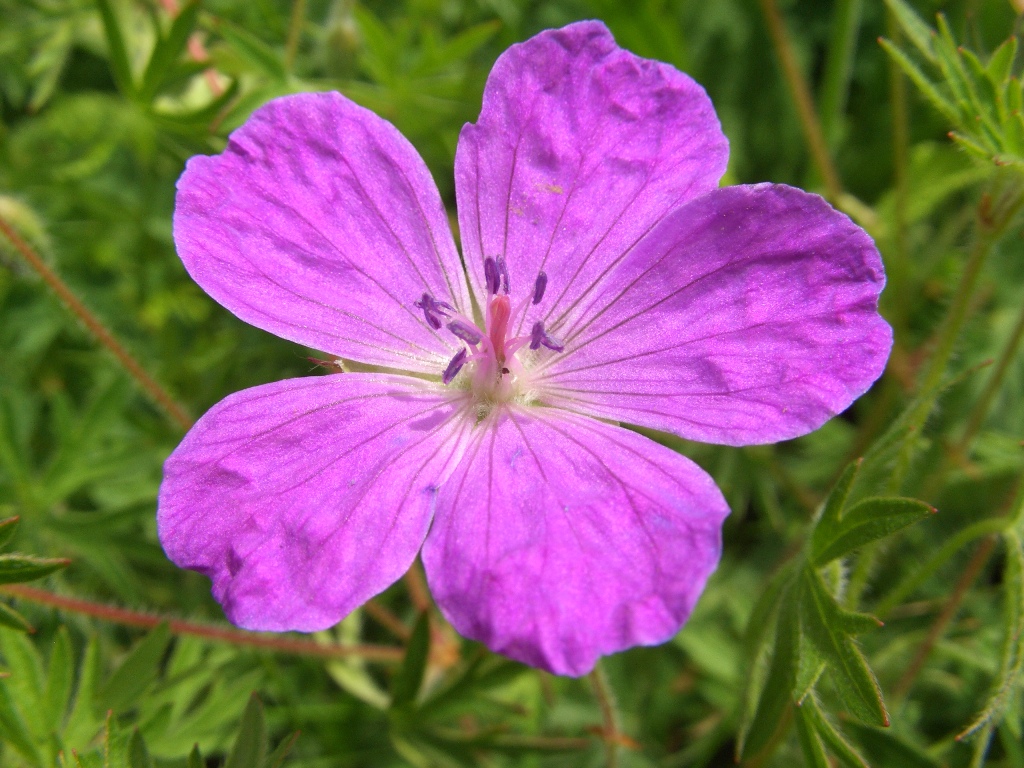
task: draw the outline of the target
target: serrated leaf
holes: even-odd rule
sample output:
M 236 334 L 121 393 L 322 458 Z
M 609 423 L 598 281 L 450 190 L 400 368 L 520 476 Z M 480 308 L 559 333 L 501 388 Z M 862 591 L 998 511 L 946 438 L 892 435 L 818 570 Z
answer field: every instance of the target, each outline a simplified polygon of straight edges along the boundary
M 3 603 L 0 603 L 0 625 L 24 632 L 35 631 L 24 617 L 12 608 Z
M 418 618 L 407 645 L 405 656 L 392 681 L 392 709 L 413 704 L 423 682 L 430 645 L 430 626 L 428 613 L 422 612 Z
M 140 731 L 136 728 L 132 732 L 127 749 L 127 762 L 128 768 L 154 768 L 154 761 L 150 755 Z
M 838 758 L 841 764 L 847 768 L 869 768 L 868 764 L 850 743 L 824 715 L 813 697 L 808 697 L 801 709 L 801 713 L 806 719 L 809 724 L 822 739 L 829 751 Z
M 157 676 L 160 664 L 171 638 L 169 627 L 166 622 L 154 629 L 134 647 L 124 661 L 98 692 L 97 697 L 102 709 L 120 712 L 136 704 L 141 696 Z
M 19 515 L 0 520 L 0 548 L 6 547 L 12 540 L 18 528 L 20 519 Z
M 860 652 L 847 634 L 841 627 L 844 613 L 815 570 L 807 568 L 804 572 L 801 606 L 801 626 L 822 656 L 831 672 L 833 681 L 844 704 L 854 716 L 871 724 L 888 725 L 888 717 L 877 681 Z
M 98 641 L 92 637 L 84 651 L 79 671 L 74 701 L 64 732 L 65 739 L 70 743 L 83 743 L 91 738 L 98 729 L 102 718 L 94 711 L 100 664 L 100 655 Z
M 239 731 L 233 746 L 224 764 L 224 768 L 263 768 L 267 753 L 268 745 L 262 702 L 254 692 L 250 698 L 243 714 Z
M 851 722 L 849 729 L 870 759 L 873 766 L 897 766 L 901 768 L 939 768 L 942 764 L 930 756 L 922 749 L 902 739 L 888 731 Z
M 215 28 L 229 45 L 250 64 L 275 80 L 284 81 L 287 77 L 287 70 L 282 56 L 276 50 L 242 27 L 233 24 L 220 18 Z
M 39 711 L 44 685 L 44 675 L 42 659 L 34 644 L 23 633 L 0 632 L 0 645 L 6 666 L 11 670 L 12 676 L 4 682 L 10 690 L 23 714 L 29 719 L 28 725 L 37 734 L 46 733 L 46 724 L 39 720 L 40 715 Z
M 826 662 L 806 633 L 801 629 L 798 638 L 798 651 L 795 677 L 792 694 L 795 703 L 800 706 L 807 696 L 811 694 L 826 666 Z
M 840 477 L 835 483 L 824 504 L 821 516 L 815 526 L 812 536 L 812 550 L 816 549 L 821 541 L 826 541 L 834 537 L 848 496 L 864 459 L 857 459 L 847 465 Z
M 877 497 L 863 500 L 844 513 L 836 526 L 825 535 L 812 538 L 811 562 L 819 567 L 846 554 L 868 543 L 885 537 L 911 524 L 931 516 L 936 510 L 931 506 L 913 499 L 897 497 Z
M 201 0 L 191 0 L 183 5 L 171 25 L 166 36 L 160 38 L 155 46 L 143 76 L 139 92 L 140 98 L 146 102 L 151 101 L 166 79 L 168 74 L 185 47 L 189 36 L 195 27 Z
M 999 86 L 1008 82 L 1012 74 L 1013 65 L 1015 61 L 1018 48 L 1018 42 L 1016 36 L 1011 36 L 996 49 L 989 59 L 986 69 L 989 79 L 994 85 Z
M 39 579 L 69 565 L 71 561 L 66 559 L 44 558 L 20 554 L 0 555 L 0 584 L 19 583 Z
M 784 714 L 792 702 L 791 695 L 794 685 L 797 630 L 795 604 L 798 598 L 799 584 L 790 586 L 781 597 L 775 626 L 774 641 L 766 677 L 757 697 L 756 706 L 751 707 L 752 702 L 749 698 L 738 729 L 736 753 L 739 760 L 745 760 L 757 754 L 769 743 L 781 724 Z
M 95 0 L 99 11 L 107 43 L 113 77 L 120 90 L 131 98 L 136 93 L 131 70 L 130 62 L 121 29 L 111 4 L 109 0 Z
M 37 748 L 27 725 L 17 707 L 5 680 L 0 680 L 0 740 L 11 746 L 29 762 L 35 765 L 42 765 L 44 761 Z
M 42 709 L 50 729 L 57 732 L 61 731 L 71 695 L 74 671 L 74 660 L 71 642 L 67 627 L 61 626 L 56 635 L 50 654 L 46 681 L 42 697 Z
M 289 737 L 283 740 L 278 746 L 267 758 L 265 762 L 265 768 L 279 768 L 284 764 L 285 760 L 299 737 L 299 732 L 295 732 Z
M 801 749 L 807 768 L 831 768 L 822 741 L 810 721 L 806 710 L 798 706 L 795 715 L 796 728 Z
M 886 5 L 892 13 L 906 36 L 917 49 L 931 62 L 935 61 L 933 46 L 934 31 L 920 18 L 910 5 L 902 0 L 885 0 Z
M 961 123 L 961 116 L 956 106 L 940 92 L 932 82 L 906 54 L 887 40 L 882 39 L 878 42 L 888 54 L 911 80 L 932 105 L 952 123 L 957 124 Z

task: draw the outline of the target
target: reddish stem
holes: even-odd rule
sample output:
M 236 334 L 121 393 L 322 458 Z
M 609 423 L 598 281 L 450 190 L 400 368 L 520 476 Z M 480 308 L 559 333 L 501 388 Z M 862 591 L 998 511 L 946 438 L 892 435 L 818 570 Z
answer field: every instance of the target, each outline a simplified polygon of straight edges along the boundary
M 166 621 L 173 634 L 194 636 L 213 641 L 268 650 L 280 653 L 315 656 L 334 659 L 358 656 L 368 661 L 397 662 L 403 657 L 403 649 L 378 645 L 327 645 L 299 638 L 272 635 L 164 617 L 55 594 L 42 589 L 21 585 L 3 585 L 0 591 L 19 599 L 50 606 L 60 610 L 89 616 L 105 621 L 142 628 L 153 628 Z

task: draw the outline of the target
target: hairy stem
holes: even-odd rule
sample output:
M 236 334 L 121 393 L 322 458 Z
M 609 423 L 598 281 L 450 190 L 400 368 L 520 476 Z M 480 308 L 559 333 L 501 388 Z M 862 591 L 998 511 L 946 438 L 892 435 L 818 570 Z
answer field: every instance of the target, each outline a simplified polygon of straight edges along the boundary
M 1022 307 L 1018 316 L 1016 323 L 1004 348 L 997 359 L 995 367 L 992 372 L 984 390 L 973 409 L 967 425 L 963 434 L 955 447 L 954 452 L 961 455 L 965 453 L 983 424 L 993 400 L 1000 390 L 1006 373 L 1011 363 L 1016 356 L 1024 336 L 1024 307 Z
M 902 698 L 910 689 L 934 647 L 956 615 L 963 600 L 990 556 L 997 540 L 995 536 L 988 536 L 980 545 L 965 568 L 952 593 L 929 630 L 928 634 L 903 675 L 892 690 L 892 695 L 897 698 Z
M 158 383 L 144 369 L 141 365 L 47 264 L 7 221 L 0 217 L 0 230 L 29 265 L 45 282 L 69 311 L 78 318 L 85 327 L 102 345 L 108 349 L 120 365 L 139 385 L 142 389 L 165 413 L 177 425 L 185 431 L 192 426 L 193 420 L 181 405 Z
M 377 645 L 325 645 L 309 640 L 258 633 L 226 627 L 175 619 L 60 595 L 34 587 L 10 584 L 0 587 L 0 591 L 18 599 L 50 606 L 62 611 L 85 615 L 104 621 L 141 628 L 152 628 L 166 622 L 173 634 L 192 636 L 236 646 L 257 648 L 280 653 L 335 658 L 358 656 L 368 661 L 385 662 L 399 662 L 404 654 L 403 649 Z
M 589 675 L 592 687 L 601 712 L 602 720 L 602 735 L 606 753 L 606 768 L 616 768 L 618 761 L 618 751 L 620 739 L 620 726 L 614 694 L 603 669 L 599 663 Z
M 306 0 L 293 0 L 285 51 L 285 69 L 291 73 L 297 53 L 303 27 L 305 23 L 306 9 Z
M 810 88 L 797 62 L 795 53 L 776 0 L 759 0 L 762 11 L 786 81 L 797 109 L 799 119 L 813 161 L 822 178 L 827 198 L 834 204 L 840 200 L 843 192 L 838 173 L 829 152 L 814 103 Z

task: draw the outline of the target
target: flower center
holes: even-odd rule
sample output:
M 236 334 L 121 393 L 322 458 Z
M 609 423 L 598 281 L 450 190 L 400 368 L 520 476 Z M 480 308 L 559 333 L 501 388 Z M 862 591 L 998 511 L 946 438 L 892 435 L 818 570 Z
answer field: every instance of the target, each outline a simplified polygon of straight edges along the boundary
M 529 335 L 509 336 L 510 329 L 516 327 L 529 307 L 540 303 L 546 291 L 547 277 L 543 271 L 538 274 L 532 292 L 514 306 L 511 301 L 508 272 L 504 257 L 485 258 L 484 269 L 487 297 L 483 313 L 484 325 L 483 330 L 472 320 L 460 314 L 449 304 L 435 299 L 426 293 L 414 304 L 423 311 L 427 324 L 437 332 L 444 328 L 466 344 L 448 363 L 442 375 L 445 386 L 456 382 L 472 392 L 479 403 L 489 405 L 507 402 L 517 398 L 531 399 L 530 369 L 542 347 L 555 352 L 563 352 L 564 346 L 546 333 L 543 321 L 538 320 L 533 324 Z

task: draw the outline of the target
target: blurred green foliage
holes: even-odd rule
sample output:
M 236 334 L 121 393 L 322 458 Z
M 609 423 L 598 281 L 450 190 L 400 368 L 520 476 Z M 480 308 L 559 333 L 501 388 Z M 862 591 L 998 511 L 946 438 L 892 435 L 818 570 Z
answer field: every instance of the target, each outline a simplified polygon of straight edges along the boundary
M 779 3 L 798 63 L 818 101 L 820 123 L 846 193 L 839 203 L 877 238 L 890 277 L 882 308 L 897 334 L 889 371 L 869 395 L 813 435 L 777 446 L 719 449 L 657 436 L 712 472 L 732 506 L 724 559 L 688 626 L 671 642 L 610 657 L 595 680 L 556 679 L 505 660 L 459 638 L 399 584 L 316 641 L 403 646 L 399 664 L 262 651 L 156 628 L 147 635 L 81 611 L 44 608 L 11 591 L 24 618 L 0 605 L 0 760 L 3 766 L 268 766 L 331 766 L 728 766 L 738 757 L 749 766 L 981 766 L 1022 768 L 1024 433 L 1024 248 L 1014 206 L 1020 204 L 1020 21 L 1007 1 L 791 0 Z M 238 389 L 291 376 L 316 375 L 304 351 L 235 320 L 191 282 L 174 253 L 171 228 L 175 181 L 189 155 L 216 152 L 255 107 L 282 93 L 336 88 L 392 121 L 423 154 L 453 214 L 452 164 L 459 129 L 476 117 L 488 69 L 502 49 L 542 29 L 582 18 L 602 18 L 624 47 L 690 72 L 709 91 L 730 141 L 729 183 L 776 180 L 820 191 L 822 186 L 762 15 L 775 2 L 680 0 L 0 0 L 0 218 L 40 260 L 34 268 L 11 238 L 0 232 L 0 518 L 19 515 L 18 550 L 74 562 L 46 582 L 52 592 L 217 623 L 222 617 L 203 578 L 171 567 L 156 542 L 154 510 L 161 465 L 181 433 L 48 289 L 41 270 L 52 270 L 193 415 Z M 0 571 L 14 573 L 13 555 L 2 555 Z

